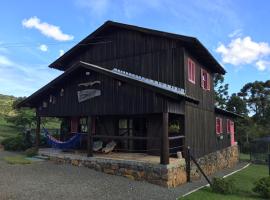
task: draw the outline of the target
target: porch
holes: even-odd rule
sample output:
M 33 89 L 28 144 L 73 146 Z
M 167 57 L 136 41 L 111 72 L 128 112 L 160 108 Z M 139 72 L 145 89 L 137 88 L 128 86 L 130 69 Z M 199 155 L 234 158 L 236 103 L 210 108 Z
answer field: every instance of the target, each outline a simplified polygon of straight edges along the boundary
M 166 165 L 159 164 L 160 162 L 160 157 L 147 154 L 143 153 L 130 153 L 114 152 L 109 154 L 95 153 L 93 157 L 88 157 L 86 152 L 77 151 L 69 152 L 64 152 L 60 150 L 49 148 L 39 148 L 39 155 L 48 157 L 50 161 L 51 160 L 58 163 L 67 164 L 71 164 L 77 166 L 87 167 L 95 170 L 109 174 L 121 176 L 134 180 L 142 181 L 146 181 L 155 184 L 167 187 L 174 187 L 182 184 L 186 182 L 185 160 L 176 158 L 170 158 L 170 164 Z
M 107 156 L 106 154 L 94 153 L 93 146 L 95 141 L 101 141 L 103 146 L 115 140 L 116 145 L 113 151 L 115 152 L 108 157 L 114 156 L 112 157 L 124 160 L 150 161 L 153 163 L 167 165 L 178 156 L 184 156 L 184 135 L 179 130 L 179 126 L 184 128 L 183 116 L 166 113 L 162 113 L 160 114 L 145 115 L 137 116 L 139 115 L 117 116 L 93 116 L 78 118 L 70 117 L 69 125 L 70 123 L 69 132 L 70 137 L 75 134 L 80 133 L 80 147 L 88 157 L 94 157 L 98 156 L 103 158 Z M 40 141 L 40 133 L 41 117 L 37 117 L 36 142 L 38 148 Z M 60 142 L 67 140 L 60 136 L 60 137 Z M 168 130 L 172 128 L 172 132 Z M 82 156 L 82 153 L 77 154 Z

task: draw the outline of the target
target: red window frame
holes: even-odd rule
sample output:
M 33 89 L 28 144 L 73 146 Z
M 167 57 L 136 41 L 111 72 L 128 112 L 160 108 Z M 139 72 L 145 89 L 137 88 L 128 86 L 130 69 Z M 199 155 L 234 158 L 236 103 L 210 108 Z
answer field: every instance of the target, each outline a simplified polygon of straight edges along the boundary
M 208 72 L 206 70 L 202 69 L 201 70 L 201 87 L 205 90 L 209 90 L 210 92 L 210 76 Z
M 195 84 L 195 80 L 196 76 L 195 73 L 196 75 L 196 68 L 195 63 L 192 59 L 188 58 L 188 78 L 189 82 L 190 82 L 194 84 Z
M 222 118 L 218 117 L 216 117 L 216 134 L 221 134 L 223 131 L 222 122 Z

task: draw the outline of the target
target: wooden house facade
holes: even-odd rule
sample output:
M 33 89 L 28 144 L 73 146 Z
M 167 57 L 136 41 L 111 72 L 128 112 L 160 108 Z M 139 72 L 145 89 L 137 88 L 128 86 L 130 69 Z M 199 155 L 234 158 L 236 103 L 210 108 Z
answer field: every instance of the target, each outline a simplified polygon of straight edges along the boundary
M 70 132 L 87 132 L 88 155 L 92 157 L 92 142 L 96 140 L 116 140 L 118 151 L 137 152 L 143 152 L 161 156 L 161 164 L 168 164 L 170 156 L 174 156 L 179 151 L 184 152 L 186 147 L 190 147 L 192 154 L 197 158 L 224 148 L 234 144 L 234 129 L 233 121 L 236 115 L 227 111 L 216 108 L 214 98 L 213 77 L 215 73 L 225 74 L 224 70 L 208 51 L 196 38 L 184 36 L 108 21 L 50 65 L 50 67 L 64 71 L 61 75 L 23 101 L 19 106 L 35 107 L 39 122 L 41 117 L 52 117 L 67 118 L 76 125 L 71 125 Z M 228 124 L 226 131 L 220 131 L 220 123 L 224 129 Z M 40 128 L 38 123 L 37 133 Z M 87 128 L 83 130 L 85 123 Z

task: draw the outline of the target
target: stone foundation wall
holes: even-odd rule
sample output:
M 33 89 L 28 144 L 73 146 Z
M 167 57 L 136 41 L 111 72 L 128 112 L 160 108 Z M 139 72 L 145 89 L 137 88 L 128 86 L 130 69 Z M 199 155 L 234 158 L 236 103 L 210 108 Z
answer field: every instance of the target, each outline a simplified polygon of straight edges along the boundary
M 197 160 L 198 164 L 199 164 L 205 173 L 207 175 L 211 175 L 220 170 L 227 168 L 231 168 L 235 166 L 239 161 L 239 153 L 238 146 L 234 145 L 218 151 L 209 154 L 205 156 L 198 159 Z M 197 179 L 201 178 L 201 174 L 194 163 L 191 163 L 191 179 Z
M 130 179 L 135 180 L 141 181 L 143 180 L 153 184 L 155 184 L 166 187 L 175 187 L 182 184 L 186 182 L 185 160 L 180 158 L 178 163 L 167 165 L 153 164 L 134 161 L 126 160 L 114 160 L 105 158 L 101 158 L 91 157 L 91 158 L 74 155 L 70 156 L 61 155 L 57 154 L 50 154 L 49 159 L 59 164 L 71 164 L 75 166 L 82 166 L 86 167 L 102 172 L 113 175 L 123 176 Z M 41 154 L 44 156 L 49 156 L 45 154 Z
M 179 162 L 167 165 L 153 164 L 129 160 L 118 160 L 105 158 L 91 157 L 87 157 L 79 155 L 73 154 L 68 154 L 68 155 L 61 153 L 39 153 L 44 156 L 48 156 L 50 160 L 59 163 L 67 164 L 71 164 L 75 166 L 82 166 L 86 167 L 102 172 L 109 174 L 123 176 L 133 180 L 143 180 L 155 184 L 166 187 L 175 187 L 182 184 L 186 183 L 187 179 L 186 172 L 186 164 L 184 159 L 179 159 Z M 233 167 L 237 163 L 239 159 L 238 146 L 236 145 L 207 155 L 197 160 L 200 165 L 206 174 L 210 175 L 221 169 Z M 191 168 L 191 179 L 197 179 L 201 177 L 201 174 L 198 170 L 194 163 L 192 163 Z

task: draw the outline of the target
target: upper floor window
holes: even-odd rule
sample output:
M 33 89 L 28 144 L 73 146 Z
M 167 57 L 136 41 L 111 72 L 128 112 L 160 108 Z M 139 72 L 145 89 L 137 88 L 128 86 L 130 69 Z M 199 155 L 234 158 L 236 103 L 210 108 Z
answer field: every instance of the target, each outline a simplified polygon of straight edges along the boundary
M 221 134 L 223 132 L 222 129 L 223 131 L 222 123 L 222 119 L 218 117 L 216 117 L 216 132 L 217 134 Z
M 210 76 L 208 72 L 206 70 L 202 69 L 201 70 L 201 87 L 206 90 L 210 90 Z
M 188 60 L 188 79 L 191 83 L 195 84 L 195 72 L 196 74 L 195 69 L 195 65 L 194 61 L 192 61 L 189 57 Z

